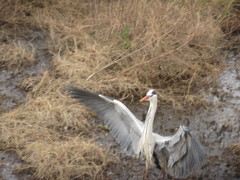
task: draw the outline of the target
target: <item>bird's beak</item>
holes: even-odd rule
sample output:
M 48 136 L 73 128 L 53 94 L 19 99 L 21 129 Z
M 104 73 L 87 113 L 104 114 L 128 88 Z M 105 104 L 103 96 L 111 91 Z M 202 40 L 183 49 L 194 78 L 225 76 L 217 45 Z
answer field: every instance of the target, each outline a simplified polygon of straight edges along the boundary
M 152 96 L 146 96 L 142 98 L 139 102 L 141 102 L 145 101 L 151 97 Z

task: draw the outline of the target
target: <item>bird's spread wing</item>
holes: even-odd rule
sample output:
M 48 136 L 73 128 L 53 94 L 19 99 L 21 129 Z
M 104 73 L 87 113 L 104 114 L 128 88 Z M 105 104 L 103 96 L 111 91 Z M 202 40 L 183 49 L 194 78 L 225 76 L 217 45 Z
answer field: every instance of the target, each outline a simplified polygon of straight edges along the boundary
M 157 155 L 160 161 L 160 163 L 163 163 L 161 167 L 166 167 L 166 171 L 171 175 L 177 178 L 184 178 L 188 177 L 193 170 L 204 163 L 205 153 L 203 148 L 199 141 L 196 138 L 185 126 L 180 126 L 177 132 L 173 136 L 165 137 L 161 136 L 157 134 L 154 134 L 155 141 L 156 143 L 155 148 L 155 152 Z
M 126 106 L 119 101 L 110 98 L 102 95 L 97 94 L 84 90 L 71 86 L 66 87 L 69 91 L 71 97 L 79 101 L 79 102 L 87 107 L 97 114 L 104 122 L 110 131 L 113 136 L 123 149 L 130 155 L 135 155 L 136 153 L 138 142 L 141 136 L 143 127 L 143 123 L 136 118 Z

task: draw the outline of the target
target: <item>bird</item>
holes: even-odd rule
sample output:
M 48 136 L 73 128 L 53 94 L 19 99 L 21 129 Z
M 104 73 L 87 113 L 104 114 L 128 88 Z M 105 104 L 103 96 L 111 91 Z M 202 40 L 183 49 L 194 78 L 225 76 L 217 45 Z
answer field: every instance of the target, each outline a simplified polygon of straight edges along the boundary
M 147 92 L 146 96 L 141 99 L 140 102 L 149 101 L 150 105 L 146 116 L 145 123 L 136 118 L 136 116 L 121 102 L 113 98 L 104 95 L 98 94 L 69 85 L 65 88 L 67 88 L 70 97 L 76 100 L 89 109 L 102 119 L 116 141 L 126 153 L 127 155 L 135 157 L 143 157 L 145 160 L 145 165 L 144 176 L 146 179 L 149 167 L 155 167 L 160 169 L 165 173 L 174 178 L 186 178 L 192 175 L 193 172 L 204 164 L 206 155 L 204 147 L 193 133 L 186 126 L 180 125 L 176 133 L 171 136 L 163 136 L 153 132 L 153 123 L 157 108 L 157 104 L 158 100 L 156 91 L 152 89 Z

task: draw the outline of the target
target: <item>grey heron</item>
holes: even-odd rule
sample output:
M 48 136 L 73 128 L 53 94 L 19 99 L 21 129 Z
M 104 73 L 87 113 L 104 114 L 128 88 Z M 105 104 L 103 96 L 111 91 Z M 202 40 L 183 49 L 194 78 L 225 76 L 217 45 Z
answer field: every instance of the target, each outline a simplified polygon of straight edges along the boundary
M 181 125 L 176 133 L 172 136 L 162 136 L 153 132 L 153 122 L 157 107 L 157 93 L 153 90 L 149 90 L 144 98 L 139 101 L 149 101 L 150 105 L 146 116 L 145 123 L 137 119 L 129 109 L 124 104 L 117 100 L 103 95 L 94 93 L 72 86 L 68 86 L 67 88 L 71 97 L 75 99 L 97 114 L 104 122 L 117 142 L 124 150 L 128 155 L 135 156 L 144 155 L 146 162 L 146 166 L 145 173 L 149 167 L 154 166 L 161 168 L 169 175 L 176 178 L 186 178 L 192 174 L 193 170 L 202 165 L 205 159 L 205 153 L 203 147 L 193 133 L 186 127 Z

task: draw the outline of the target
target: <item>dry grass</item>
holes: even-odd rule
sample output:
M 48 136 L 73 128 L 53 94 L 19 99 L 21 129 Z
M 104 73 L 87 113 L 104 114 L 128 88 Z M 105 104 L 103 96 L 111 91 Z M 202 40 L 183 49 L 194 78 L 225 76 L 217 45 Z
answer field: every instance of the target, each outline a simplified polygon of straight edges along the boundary
M 24 67 L 32 65 L 35 61 L 35 58 L 33 52 L 28 51 L 23 47 L 19 44 L 0 44 L 0 68 L 9 70 L 10 69 L 15 70 L 13 71 L 18 72 L 20 67 Z
M 227 157 L 231 157 L 230 162 L 229 162 L 231 166 L 233 169 L 233 174 L 234 172 L 233 176 L 236 177 L 240 177 L 240 171 L 239 173 L 240 163 L 240 143 L 234 143 L 236 144 L 232 144 L 228 146 L 225 150 L 225 154 L 227 154 Z
M 36 169 L 35 176 L 40 178 L 51 179 L 55 179 L 55 178 L 64 180 L 69 178 L 76 179 L 103 179 L 102 172 L 103 167 L 107 164 L 107 159 L 106 154 L 102 152 L 100 148 L 91 141 L 87 141 L 81 138 L 75 137 L 77 138 L 72 138 L 66 141 L 58 142 L 34 142 L 26 146 L 24 150 L 20 154 L 20 155 L 24 161 L 32 163 L 31 164 L 30 168 L 34 167 Z
M 80 4 L 65 4 L 66 9 L 62 9 L 64 13 L 67 9 L 68 19 L 61 18 L 64 15 L 55 16 L 57 12 L 50 13 L 53 9 L 57 9 L 58 5 L 47 12 L 51 20 L 39 22 L 43 25 L 41 26 L 50 28 L 51 38 L 54 43 L 53 50 L 55 57 L 53 61 L 58 74 L 63 78 L 72 80 L 72 83 L 90 88 L 96 91 L 126 98 L 130 96 L 141 96 L 148 89 L 152 87 L 158 90 L 163 100 L 168 100 L 178 108 L 182 108 L 186 104 L 192 105 L 194 102 L 199 103 L 196 99 L 201 100 L 202 87 L 208 88 L 215 81 L 215 77 L 221 68 L 221 55 L 220 50 L 224 45 L 224 36 L 219 25 L 220 22 L 214 19 L 210 8 L 199 9 L 194 3 L 190 9 L 190 4 L 182 4 L 174 3 L 135 1 L 129 2 L 115 2 L 109 3 L 101 1 L 94 5 L 94 11 L 89 12 L 87 18 L 79 19 L 79 14 L 75 13 Z M 131 29 L 125 34 L 128 27 Z M 64 52 L 64 56 L 60 55 Z
M 61 85 L 61 81 L 53 80 L 47 73 L 42 76 L 44 77 L 26 79 L 23 83 L 23 87 L 31 91 L 28 102 L 22 105 L 16 109 L 4 114 L 1 116 L 2 120 L 0 124 L 0 133 L 5 135 L 1 139 L 1 149 L 15 149 L 20 158 L 25 161 L 28 165 L 25 169 L 18 169 L 21 170 L 25 170 L 29 168 L 34 169 L 34 173 L 35 177 L 49 179 L 57 178 L 58 179 L 67 179 L 71 178 L 90 179 L 98 177 L 101 178 L 103 168 L 109 160 L 105 153 L 99 146 L 95 145 L 94 141 L 88 140 L 93 136 L 90 132 L 88 119 L 89 119 L 85 109 L 81 109 L 77 103 L 73 103 L 67 96 L 62 94 Z M 88 138 L 84 140 L 83 135 L 87 134 Z M 45 89 L 47 81 L 48 88 Z M 50 88 L 48 83 L 52 84 Z
M 24 47 L 18 45 L 17 41 L 24 29 L 31 29 L 48 34 L 49 48 L 48 52 L 53 55 L 51 71 L 37 77 L 26 77 L 21 83 L 21 87 L 27 91 L 28 101 L 17 108 L 1 115 L 0 128 L 0 146 L 1 150 L 13 149 L 27 165 L 27 169 L 33 169 L 35 178 L 52 179 L 103 179 L 102 174 L 111 157 L 106 149 L 95 145 L 91 131 L 91 118 L 85 109 L 68 97 L 64 89 L 64 84 L 70 84 L 123 99 L 132 99 L 140 97 L 150 88 L 155 88 L 160 95 L 161 100 L 164 100 L 178 109 L 202 104 L 205 90 L 215 86 L 216 79 L 223 66 L 221 59 L 222 53 L 221 49 L 226 46 L 225 34 L 221 31 L 222 7 L 216 8 L 214 1 L 207 4 L 199 3 L 201 1 L 137 1 L 79 1 L 57 0 L 46 1 L 10 0 L 0 4 L 1 43 L 0 48 L 0 62 L 3 69 L 16 69 L 34 63 L 34 52 L 27 52 Z

